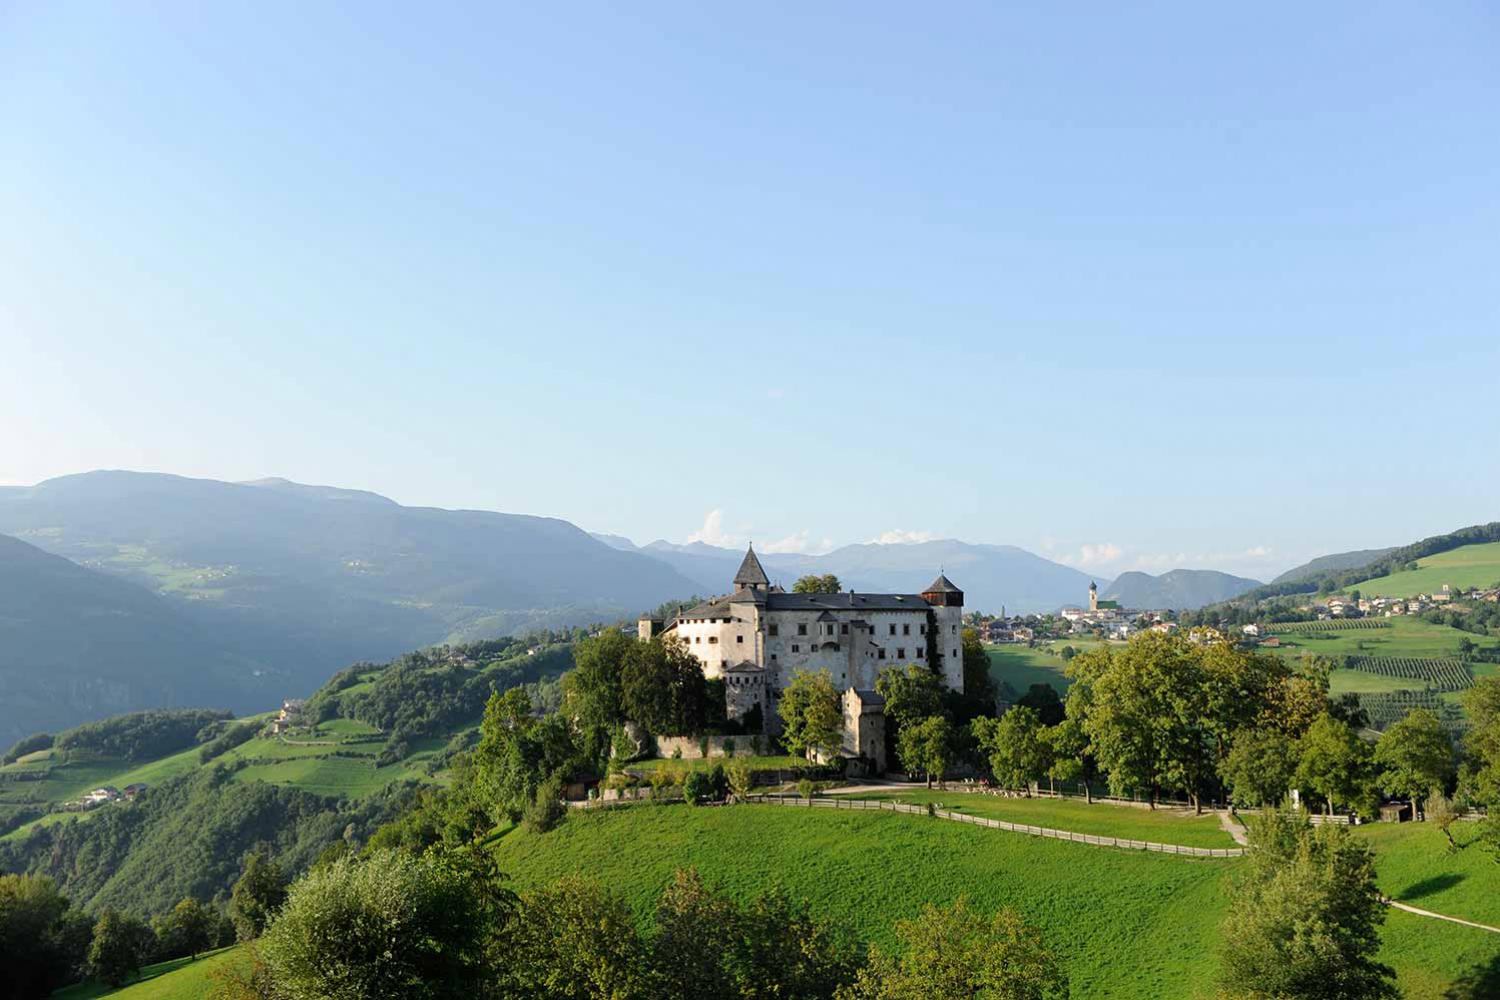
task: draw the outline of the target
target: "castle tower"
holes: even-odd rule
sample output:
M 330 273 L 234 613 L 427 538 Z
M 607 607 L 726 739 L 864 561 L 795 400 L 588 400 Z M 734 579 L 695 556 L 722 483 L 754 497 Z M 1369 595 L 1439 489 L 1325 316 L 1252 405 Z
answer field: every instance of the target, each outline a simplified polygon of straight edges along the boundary
M 1098 590 L 1096 582 L 1091 581 L 1089 588 L 1089 609 L 1090 613 L 1096 613 L 1098 610 Z
M 745 556 L 732 582 L 736 589 L 743 588 L 762 593 L 769 585 L 769 580 L 761 564 L 753 550 L 753 542 L 749 547 Z
M 929 606 L 929 652 L 931 665 L 940 672 L 945 684 L 951 689 L 961 693 L 963 689 L 963 670 L 961 628 L 964 594 L 941 573 L 920 596 Z

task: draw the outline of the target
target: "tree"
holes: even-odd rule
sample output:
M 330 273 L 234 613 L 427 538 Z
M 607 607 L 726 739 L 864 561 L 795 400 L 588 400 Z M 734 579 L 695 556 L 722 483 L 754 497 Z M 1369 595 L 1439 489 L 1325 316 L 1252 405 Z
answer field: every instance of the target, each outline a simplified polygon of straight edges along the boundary
M 153 928 L 156 938 L 158 955 L 164 959 L 188 956 L 194 959 L 201 953 L 212 949 L 217 943 L 217 915 L 195 899 L 184 898 L 170 912 L 156 921 Z
M 563 790 L 561 780 L 554 775 L 543 780 L 537 785 L 532 801 L 525 810 L 523 816 L 523 826 L 532 833 L 545 833 L 551 830 L 565 818 L 567 809 L 562 800 Z
M 577 727 L 579 748 L 585 758 L 601 764 L 608 758 L 614 727 L 624 720 L 623 670 L 639 641 L 626 636 L 617 629 L 609 627 L 596 636 L 581 640 L 574 646 L 574 668 L 565 675 L 563 712 Z
M 905 763 L 900 750 L 902 728 L 944 712 L 944 687 L 937 674 L 923 666 L 912 664 L 889 668 L 880 674 L 876 682 L 876 690 L 885 700 L 885 733 L 887 753 L 902 761 L 902 766 L 908 770 L 914 769 Z
M 984 648 L 978 632 L 972 628 L 965 628 L 962 632 L 962 671 L 964 695 L 986 713 L 993 713 L 997 690 L 992 674 L 990 659 Z
M 806 901 L 794 902 L 778 882 L 761 892 L 739 911 L 735 945 L 725 957 L 737 992 L 729 995 L 749 1000 L 773 1000 L 777 998 L 831 998 L 840 987 L 852 982 L 863 957 L 860 947 L 838 926 L 814 918 Z
M 841 583 L 836 575 L 830 573 L 821 575 L 805 575 L 799 578 L 793 585 L 793 592 L 801 594 L 828 594 L 839 593 L 842 589 Z
M 514 896 L 498 886 L 498 877 L 484 857 L 454 852 L 414 855 L 400 850 L 378 850 L 361 859 L 345 858 L 306 876 L 290 888 L 286 903 L 260 940 L 260 949 L 279 995 L 287 1000 L 322 1000 L 329 997 L 361 997 L 370 1000 L 439 1000 L 475 997 L 490 976 L 485 949 L 514 912 Z
M 92 976 L 112 987 L 118 987 L 139 974 L 140 968 L 150 960 L 156 941 L 155 936 L 150 927 L 137 918 L 111 909 L 105 909 L 94 927 L 93 938 L 88 951 L 88 969 Z
M 732 760 L 726 769 L 726 775 L 729 788 L 736 800 L 742 802 L 747 800 L 753 786 L 753 769 L 748 762 L 741 760 Z
M 1047 742 L 1050 765 L 1047 772 L 1049 782 L 1079 782 L 1083 787 L 1087 803 L 1092 803 L 1090 783 L 1094 769 L 1089 752 L 1088 739 L 1080 723 L 1074 718 L 1065 718 L 1062 722 L 1043 731 L 1042 736 Z
M 1051 748 L 1044 734 L 1044 728 L 1037 712 L 1028 705 L 1016 705 L 998 719 L 976 719 L 973 725 L 974 735 L 997 781 L 1005 788 L 1024 790 L 1029 798 L 1031 784 L 1045 776 L 1051 765 Z
M 1285 799 L 1290 788 L 1296 764 L 1291 740 L 1284 734 L 1273 729 L 1242 729 L 1234 735 L 1228 755 L 1219 765 L 1219 773 L 1227 788 L 1234 804 L 1244 809 L 1277 804 Z
M 1041 1000 L 1068 996 L 1068 982 L 1056 959 L 1035 929 L 1025 924 L 1016 911 L 1006 908 L 987 919 L 972 909 L 963 897 L 948 908 L 927 904 L 916 919 L 897 922 L 896 932 L 906 948 L 899 958 L 877 948 L 872 954 L 869 967 L 860 971 L 853 987 L 839 995 L 848 1000 L 926 1000 L 938 997 L 980 997 L 995 1000 Z
M 798 670 L 794 675 L 791 683 L 782 693 L 777 707 L 783 721 L 782 742 L 791 753 L 812 757 L 817 753 L 832 754 L 842 746 L 843 718 L 839 696 L 827 671 L 813 672 Z
M 1416 709 L 1383 733 L 1375 747 L 1374 762 L 1380 770 L 1379 777 L 1382 786 L 1394 795 L 1410 799 L 1415 818 L 1419 798 L 1433 791 L 1443 792 L 1454 775 L 1454 754 L 1452 744 L 1436 715 L 1425 709 Z
M 500 996 L 529 1000 L 645 1000 L 651 996 L 646 951 L 636 929 L 634 917 L 625 899 L 580 876 L 566 876 L 553 886 L 524 893 L 517 914 L 501 932 L 492 951 L 499 961 L 493 977 Z
M 247 858 L 243 872 L 231 890 L 230 913 L 240 940 L 246 941 L 260 937 L 271 918 L 285 901 L 287 894 L 286 881 L 278 865 L 268 857 L 264 851 L 257 850 Z
M 1460 816 L 1452 800 L 1439 791 L 1433 791 L 1425 801 L 1423 810 L 1426 821 L 1435 825 L 1442 833 L 1447 841 L 1449 854 L 1459 850 L 1451 828 Z
M 503 694 L 493 694 L 486 706 L 480 729 L 480 742 L 473 752 L 474 788 L 481 800 L 489 804 L 494 822 L 504 818 L 519 822 L 528 806 L 534 802 L 538 785 L 554 776 L 566 778 L 583 762 L 583 754 L 564 715 L 558 712 L 539 719 L 532 714 L 529 697 L 523 688 L 513 688 Z
M 952 725 L 945 715 L 934 715 L 913 724 L 909 723 L 903 727 L 898 743 L 898 751 L 903 767 L 909 773 L 914 770 L 922 772 L 930 789 L 934 778 L 942 785 L 943 777 L 953 756 L 953 748 L 955 736 Z
M 660 735 L 691 735 L 702 731 L 708 720 L 708 687 L 700 664 L 680 640 L 659 637 L 647 643 L 637 642 L 623 659 L 621 676 L 622 708 L 625 717 L 641 725 L 650 733 Z
M 73 907 L 49 877 L 11 874 L 2 874 L 0 878 L 0 955 L 5 956 L 5 974 L 0 977 L 0 999 L 22 1000 L 49 995 L 53 990 L 74 980 L 82 972 L 92 931 L 92 922 Z
M 1049 683 L 1037 683 L 1029 686 L 1027 691 L 1016 704 L 1034 709 L 1042 726 L 1054 726 L 1060 723 L 1066 715 L 1063 703 L 1055 688 Z
M 1500 805 L 1500 675 L 1492 675 L 1479 680 L 1462 695 L 1463 705 L 1470 721 L 1470 728 L 1465 738 L 1465 747 L 1471 763 L 1465 790 L 1476 801 L 1490 806 L 1494 813 Z
M 696 869 L 678 870 L 660 897 L 655 914 L 656 934 L 651 945 L 651 962 L 661 1000 L 696 1000 L 701 997 L 732 997 L 736 995 L 730 966 L 723 958 L 736 944 L 740 920 L 739 909 L 732 901 L 707 889 Z
M 1368 846 L 1343 827 L 1327 825 L 1316 830 L 1279 824 L 1274 828 L 1291 838 L 1256 858 L 1256 838 L 1264 828 L 1252 824 L 1252 867 L 1240 884 L 1223 926 L 1221 986 L 1228 997 L 1339 1000 L 1374 1000 L 1399 997 L 1393 970 L 1374 960 L 1380 946 L 1379 931 L 1386 911 L 1374 878 L 1373 854 Z
M 1374 794 L 1370 773 L 1372 750 L 1347 723 L 1325 715 L 1314 722 L 1297 745 L 1298 765 L 1293 779 L 1298 787 L 1323 799 L 1330 815 L 1338 805 L 1372 807 Z

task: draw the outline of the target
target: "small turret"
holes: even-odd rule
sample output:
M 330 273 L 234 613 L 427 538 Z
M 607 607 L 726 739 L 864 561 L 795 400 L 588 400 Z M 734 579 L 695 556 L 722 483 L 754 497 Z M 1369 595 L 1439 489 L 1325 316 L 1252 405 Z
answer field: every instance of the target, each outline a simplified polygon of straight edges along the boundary
M 733 584 L 736 589 L 743 587 L 755 591 L 760 591 L 769 586 L 769 580 L 761 564 L 753 550 L 753 543 L 749 548 L 733 580 Z
M 963 607 L 963 592 L 950 581 L 942 573 L 920 594 L 929 605 L 940 607 Z

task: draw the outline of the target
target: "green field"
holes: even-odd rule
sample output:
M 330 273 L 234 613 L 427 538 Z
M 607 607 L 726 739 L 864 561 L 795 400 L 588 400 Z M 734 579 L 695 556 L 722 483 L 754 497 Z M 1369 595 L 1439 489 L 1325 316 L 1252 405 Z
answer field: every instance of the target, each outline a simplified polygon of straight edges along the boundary
M 1279 648 L 1276 652 L 1285 658 L 1298 659 L 1306 652 L 1337 658 L 1348 656 L 1446 658 L 1457 656 L 1460 641 L 1465 638 L 1482 642 L 1482 637 L 1447 626 L 1431 623 L 1417 617 L 1397 616 L 1380 621 L 1390 623 L 1388 628 L 1363 629 L 1357 628 L 1314 633 L 1278 632 Z
M 184 958 L 156 964 L 142 970 L 142 978 L 115 991 L 99 983 L 81 983 L 56 992 L 52 996 L 66 1000 L 86 1000 L 106 996 L 120 1000 L 200 1000 L 208 995 L 214 984 L 213 973 L 240 960 L 243 954 L 235 948 L 229 948 L 203 956 L 196 961 Z
M 711 883 L 743 898 L 778 879 L 819 913 L 889 947 L 893 921 L 915 915 L 924 902 L 946 903 L 964 894 L 985 910 L 1011 904 L 1041 929 L 1067 966 L 1075 997 L 1190 998 L 1212 995 L 1218 927 L 1227 907 L 1226 886 L 1240 862 L 1186 858 L 1047 840 L 915 816 L 758 806 L 702 809 L 678 806 L 632 806 L 571 815 L 561 827 L 543 836 L 516 829 L 494 847 L 501 866 L 522 886 L 546 883 L 566 873 L 582 872 L 624 894 L 644 920 L 675 868 L 693 866 Z M 1394 911 L 1383 933 L 1384 959 L 1397 967 L 1409 997 L 1437 1000 L 1448 981 L 1478 966 L 1500 959 L 1500 936 Z M 1443 878 L 1449 867 L 1441 851 L 1425 852 L 1418 843 L 1403 855 L 1398 881 Z M 1424 896 L 1432 908 L 1462 902 L 1458 884 Z
M 626 765 L 626 771 L 648 773 L 663 767 L 679 767 L 685 770 L 710 770 L 717 765 L 730 763 L 729 759 L 721 757 L 706 759 L 689 760 L 675 759 L 653 759 L 634 762 Z M 809 767 L 810 763 L 806 758 L 787 755 L 770 755 L 750 756 L 742 755 L 733 759 L 737 762 L 748 764 L 754 770 L 798 770 Z
M 1042 645 L 1034 648 L 1019 644 L 985 645 L 985 650 L 991 664 L 991 675 L 997 684 L 1005 682 L 1020 696 L 1033 684 L 1043 683 L 1052 685 L 1060 694 L 1064 693 L 1071 682 L 1064 672 L 1066 665 L 1058 653 L 1063 644 L 1052 646 Z
M 1223 830 L 1215 813 L 1196 816 L 1189 811 L 1166 809 L 1152 810 L 1106 803 L 1040 798 L 1011 798 L 934 789 L 870 794 L 862 793 L 857 797 L 920 804 L 932 802 L 947 810 L 1000 820 L 1094 835 L 1206 848 L 1231 848 L 1237 846 L 1231 836 Z
M 1475 587 L 1486 589 L 1500 585 L 1500 542 L 1466 546 L 1418 560 L 1416 570 L 1404 571 L 1354 584 L 1350 589 L 1358 589 L 1363 596 L 1409 597 L 1440 590 L 1445 583 L 1455 589 Z

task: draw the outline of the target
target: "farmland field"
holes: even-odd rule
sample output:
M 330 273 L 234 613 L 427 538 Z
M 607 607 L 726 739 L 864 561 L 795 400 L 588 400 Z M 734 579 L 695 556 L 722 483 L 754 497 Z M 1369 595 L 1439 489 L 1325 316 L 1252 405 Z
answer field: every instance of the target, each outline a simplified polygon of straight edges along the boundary
M 946 903 L 964 894 L 984 910 L 1010 904 L 1041 929 L 1067 966 L 1075 997 L 1188 998 L 1211 995 L 1219 924 L 1227 908 L 1226 884 L 1240 866 L 1238 861 L 1201 860 L 1052 841 L 915 816 L 758 806 L 700 809 L 678 806 L 639 806 L 574 814 L 548 835 L 514 830 L 494 846 L 500 865 L 523 888 L 572 872 L 586 873 L 625 895 L 641 919 L 646 919 L 675 868 L 696 866 L 707 882 L 744 898 L 777 879 L 821 915 L 844 923 L 876 942 L 891 945 L 893 921 L 914 915 L 924 902 Z M 1410 997 L 1437 1000 L 1453 978 L 1500 957 L 1500 936 L 1395 911 L 1383 930 L 1383 959 L 1395 966 Z M 1408 852 L 1396 880 L 1408 888 L 1414 876 L 1447 887 L 1443 855 L 1402 843 L 1389 846 Z M 1430 908 L 1462 902 L 1458 884 L 1426 896 Z
M 1345 629 L 1323 632 L 1277 632 L 1281 644 L 1277 652 L 1283 657 L 1295 660 L 1308 652 L 1339 659 L 1349 656 L 1443 658 L 1457 657 L 1459 643 L 1465 638 L 1477 641 L 1483 638 L 1448 626 L 1431 623 L 1417 617 L 1399 616 L 1386 619 L 1362 619 L 1387 623 L 1389 627 L 1369 629 Z
M 1017 694 L 1024 694 L 1030 685 L 1040 683 L 1050 684 L 1062 695 L 1071 683 L 1065 672 L 1066 663 L 1061 656 L 1061 650 L 1070 644 L 1078 653 L 1105 646 L 1122 647 L 1124 643 L 1101 641 L 1090 637 L 1048 641 L 1033 648 L 1020 644 L 1006 644 L 988 645 L 984 647 L 991 664 L 991 675 L 997 683 L 1008 683 Z
M 1354 584 L 1352 589 L 1357 589 L 1365 596 L 1409 597 L 1438 590 L 1445 584 L 1458 588 L 1489 588 L 1500 584 L 1500 542 L 1466 546 L 1418 560 L 1416 570 L 1404 571 Z

